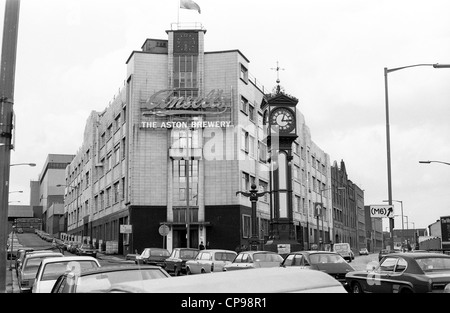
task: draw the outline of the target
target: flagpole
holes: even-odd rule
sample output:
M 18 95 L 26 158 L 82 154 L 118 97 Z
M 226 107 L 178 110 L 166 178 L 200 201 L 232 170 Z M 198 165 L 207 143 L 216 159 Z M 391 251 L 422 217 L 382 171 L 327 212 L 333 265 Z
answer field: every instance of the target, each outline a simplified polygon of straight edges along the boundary
M 181 0 L 177 1 L 179 2 L 178 7 L 178 11 L 177 26 L 177 30 L 179 26 L 179 15 L 181 3 Z

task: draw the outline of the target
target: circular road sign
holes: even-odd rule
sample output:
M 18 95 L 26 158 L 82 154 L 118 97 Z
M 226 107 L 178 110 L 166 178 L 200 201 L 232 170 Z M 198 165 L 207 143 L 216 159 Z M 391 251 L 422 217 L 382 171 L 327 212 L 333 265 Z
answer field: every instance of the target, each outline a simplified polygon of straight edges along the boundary
M 160 226 L 159 229 L 159 234 L 162 236 L 167 236 L 169 234 L 169 230 L 170 230 L 168 226 L 165 224 L 164 224 Z

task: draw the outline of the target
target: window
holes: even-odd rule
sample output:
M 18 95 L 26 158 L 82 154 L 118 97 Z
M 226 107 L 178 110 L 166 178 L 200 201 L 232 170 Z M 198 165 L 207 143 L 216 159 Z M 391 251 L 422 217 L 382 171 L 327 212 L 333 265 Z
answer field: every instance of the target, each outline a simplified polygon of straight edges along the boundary
M 242 230 L 243 238 L 250 238 L 251 236 L 251 216 L 246 215 L 242 215 Z
M 104 191 L 101 191 L 100 194 L 100 210 L 103 210 L 105 207 L 105 196 Z
M 88 172 L 90 171 L 86 172 L 85 177 L 85 182 L 86 184 L 85 183 L 86 190 L 90 184 L 90 172 Z
M 249 133 L 247 131 L 243 130 L 241 132 L 241 149 L 245 151 L 247 154 L 249 151 Z
M 301 204 L 302 206 L 301 198 L 299 196 L 295 196 L 296 202 L 296 210 L 297 212 L 301 212 L 302 210 Z
M 242 183 L 241 187 L 243 191 L 247 191 L 250 190 L 249 185 L 250 183 L 249 178 L 249 174 L 248 174 L 244 172 L 242 174 L 241 180 L 242 179 L 241 185 Z
M 125 159 L 126 157 L 126 139 L 124 138 L 123 137 L 121 146 L 122 152 L 122 159 Z
M 240 69 L 240 79 L 244 81 L 246 83 L 248 83 L 248 70 L 245 66 L 241 64 Z
M 259 182 L 259 191 L 261 192 L 268 191 L 268 183 L 260 179 Z M 266 193 L 262 198 L 259 198 L 264 202 L 268 202 L 269 200 L 269 194 Z
M 121 182 L 122 189 L 121 196 L 121 200 L 124 200 L 125 198 L 125 178 L 122 178 L 122 184 Z
M 240 107 L 240 109 L 243 113 L 248 114 L 248 101 L 245 97 L 241 96 Z
M 395 265 L 397 261 L 397 258 L 391 258 L 387 257 L 380 265 L 380 270 L 384 272 L 393 272 L 394 270 Z
M 120 162 L 120 147 L 119 145 L 115 148 L 114 153 L 114 157 L 115 165 L 119 164 Z
M 299 174 L 300 169 L 299 166 L 295 165 L 294 166 L 294 171 L 293 176 L 294 174 L 294 179 L 298 180 L 300 179 Z
M 106 189 L 106 207 L 109 207 L 110 206 L 111 194 L 111 187 L 110 187 Z
M 249 113 L 248 111 L 250 121 L 255 122 L 255 110 L 253 105 L 249 105 L 248 107 L 249 109 Z
M 249 136 L 249 147 L 248 152 L 249 150 L 249 155 L 254 158 L 255 158 L 256 154 L 255 156 L 255 138 L 253 136 Z
M 267 147 L 263 142 L 259 141 L 258 144 L 259 157 L 259 161 L 266 163 L 267 161 Z
M 114 199 L 113 203 L 118 203 L 120 199 L 120 193 L 119 182 L 116 182 L 113 187 L 114 187 Z
M 194 55 L 178 55 L 174 57 L 174 88 L 198 88 L 197 75 L 197 70 L 198 56 Z M 199 94 L 197 90 L 185 90 L 180 92 L 177 96 L 191 96 L 195 97 Z M 191 94 L 185 94 L 186 92 Z
M 115 118 L 114 123 L 114 132 L 118 131 L 120 128 L 120 114 Z

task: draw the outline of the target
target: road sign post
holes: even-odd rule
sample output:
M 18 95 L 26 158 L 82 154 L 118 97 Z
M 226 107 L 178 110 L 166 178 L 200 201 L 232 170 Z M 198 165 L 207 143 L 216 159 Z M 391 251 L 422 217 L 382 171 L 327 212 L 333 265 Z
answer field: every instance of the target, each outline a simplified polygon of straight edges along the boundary
M 170 230 L 169 226 L 165 224 L 162 224 L 159 228 L 159 233 L 162 237 L 163 235 L 163 247 L 165 250 L 165 243 L 166 239 L 165 237 L 169 234 Z

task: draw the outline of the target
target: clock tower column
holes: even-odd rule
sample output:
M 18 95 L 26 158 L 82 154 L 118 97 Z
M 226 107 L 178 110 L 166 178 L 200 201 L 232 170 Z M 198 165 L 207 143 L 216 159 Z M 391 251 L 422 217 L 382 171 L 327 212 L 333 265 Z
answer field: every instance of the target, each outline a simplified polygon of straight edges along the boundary
M 269 150 L 271 166 L 271 230 L 270 237 L 265 246 L 265 250 L 274 251 L 282 255 L 294 251 L 301 250 L 301 244 L 296 240 L 296 236 L 293 212 L 292 159 L 293 161 L 292 148 L 293 143 L 297 137 L 296 107 L 298 100 L 293 97 L 289 96 L 279 91 L 267 100 L 268 114 L 268 122 L 267 143 Z

